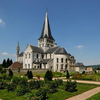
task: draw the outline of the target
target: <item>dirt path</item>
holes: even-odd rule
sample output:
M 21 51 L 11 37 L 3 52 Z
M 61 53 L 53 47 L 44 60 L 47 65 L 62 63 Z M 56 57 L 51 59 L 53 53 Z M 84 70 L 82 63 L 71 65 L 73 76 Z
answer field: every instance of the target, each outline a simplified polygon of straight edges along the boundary
M 71 97 L 65 100 L 85 100 L 90 97 L 93 96 L 93 95 L 98 93 L 99 91 L 100 93 L 100 87 L 97 87 L 93 89 L 85 92 L 81 94 Z

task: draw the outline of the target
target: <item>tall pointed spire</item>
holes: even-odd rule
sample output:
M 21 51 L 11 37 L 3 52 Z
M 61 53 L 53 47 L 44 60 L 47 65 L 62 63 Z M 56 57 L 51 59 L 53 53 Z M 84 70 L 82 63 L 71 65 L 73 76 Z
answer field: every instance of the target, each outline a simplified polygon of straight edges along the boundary
M 20 50 L 19 43 L 19 41 L 17 45 L 17 50 Z
M 54 38 L 52 37 L 50 28 L 48 16 L 47 11 L 46 13 L 45 19 L 44 23 L 41 35 L 39 39 L 46 38 L 50 38 L 48 39 L 54 40 Z

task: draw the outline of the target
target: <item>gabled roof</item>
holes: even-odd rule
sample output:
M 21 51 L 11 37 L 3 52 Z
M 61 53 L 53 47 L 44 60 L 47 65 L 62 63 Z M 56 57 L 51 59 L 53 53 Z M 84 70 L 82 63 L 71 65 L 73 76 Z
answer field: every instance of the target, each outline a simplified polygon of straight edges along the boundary
M 58 46 L 56 47 L 52 47 L 45 52 L 46 53 L 52 53 L 60 47 Z
M 19 57 L 23 57 L 23 53 L 25 52 L 21 52 L 19 55 Z
M 52 40 L 54 40 L 54 38 L 52 37 L 50 28 L 48 16 L 47 12 L 46 11 L 46 15 L 43 27 L 41 35 L 39 39 L 37 40 L 44 38 L 48 38 Z
M 13 64 L 8 67 L 8 68 L 15 69 L 21 68 L 22 69 L 23 68 L 22 64 L 18 62 L 14 62 Z
M 76 63 L 75 66 L 79 67 L 84 66 L 83 63 Z
M 57 54 L 68 54 L 64 48 L 60 48 L 54 53 Z
M 43 49 L 39 47 L 30 45 L 30 46 L 34 52 L 43 53 L 44 53 Z

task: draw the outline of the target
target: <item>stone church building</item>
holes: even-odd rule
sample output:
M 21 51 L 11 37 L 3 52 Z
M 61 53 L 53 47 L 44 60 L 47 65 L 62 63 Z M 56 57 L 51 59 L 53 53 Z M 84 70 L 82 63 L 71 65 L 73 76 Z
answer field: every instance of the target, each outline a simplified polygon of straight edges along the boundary
M 69 70 L 69 72 L 71 72 L 75 71 L 75 61 L 74 56 L 71 56 L 71 54 L 67 53 L 65 49 L 63 47 L 57 46 L 56 42 L 55 44 L 55 39 L 53 37 L 51 33 L 49 22 L 48 15 L 46 11 L 46 14 L 45 19 L 41 35 L 38 40 L 38 46 L 35 46 L 28 44 L 25 50 L 25 51 L 20 53 L 20 50 L 19 43 L 18 43 L 16 51 L 16 61 L 17 61 L 23 64 L 23 69 L 35 69 L 33 68 L 37 69 L 35 68 L 42 69 L 50 69 L 54 71 L 62 72 L 66 72 L 64 71 Z

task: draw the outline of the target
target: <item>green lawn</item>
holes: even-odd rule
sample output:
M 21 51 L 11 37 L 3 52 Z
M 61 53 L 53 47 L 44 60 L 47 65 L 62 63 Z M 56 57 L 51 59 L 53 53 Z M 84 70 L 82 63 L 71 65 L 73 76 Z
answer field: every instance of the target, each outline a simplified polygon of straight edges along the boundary
M 100 92 L 87 99 L 88 100 L 100 100 Z
M 65 90 L 61 89 L 58 90 L 58 92 L 51 95 L 47 95 L 49 96 L 49 99 L 47 100 L 62 100 L 70 97 L 81 93 L 91 89 L 95 88 L 95 86 L 81 85 L 77 85 L 77 90 L 79 91 L 73 92 L 66 92 Z
M 0 90 L 0 98 L 2 98 L 4 100 L 28 100 L 30 99 L 21 98 L 23 97 L 16 96 L 15 92 L 7 92 L 7 90 Z
M 88 90 L 96 87 L 97 86 L 85 85 L 87 84 L 83 85 L 79 85 L 78 83 L 77 87 L 78 91 L 74 92 L 67 92 L 64 90 L 63 89 L 61 86 L 58 90 L 59 91 L 53 94 L 48 94 L 48 98 L 49 96 L 48 100 L 62 100 L 70 97 L 81 93 Z M 16 96 L 15 92 L 7 92 L 7 90 L 0 90 L 0 98 L 4 99 L 2 100 L 30 100 L 28 98 L 26 99 L 25 98 Z

